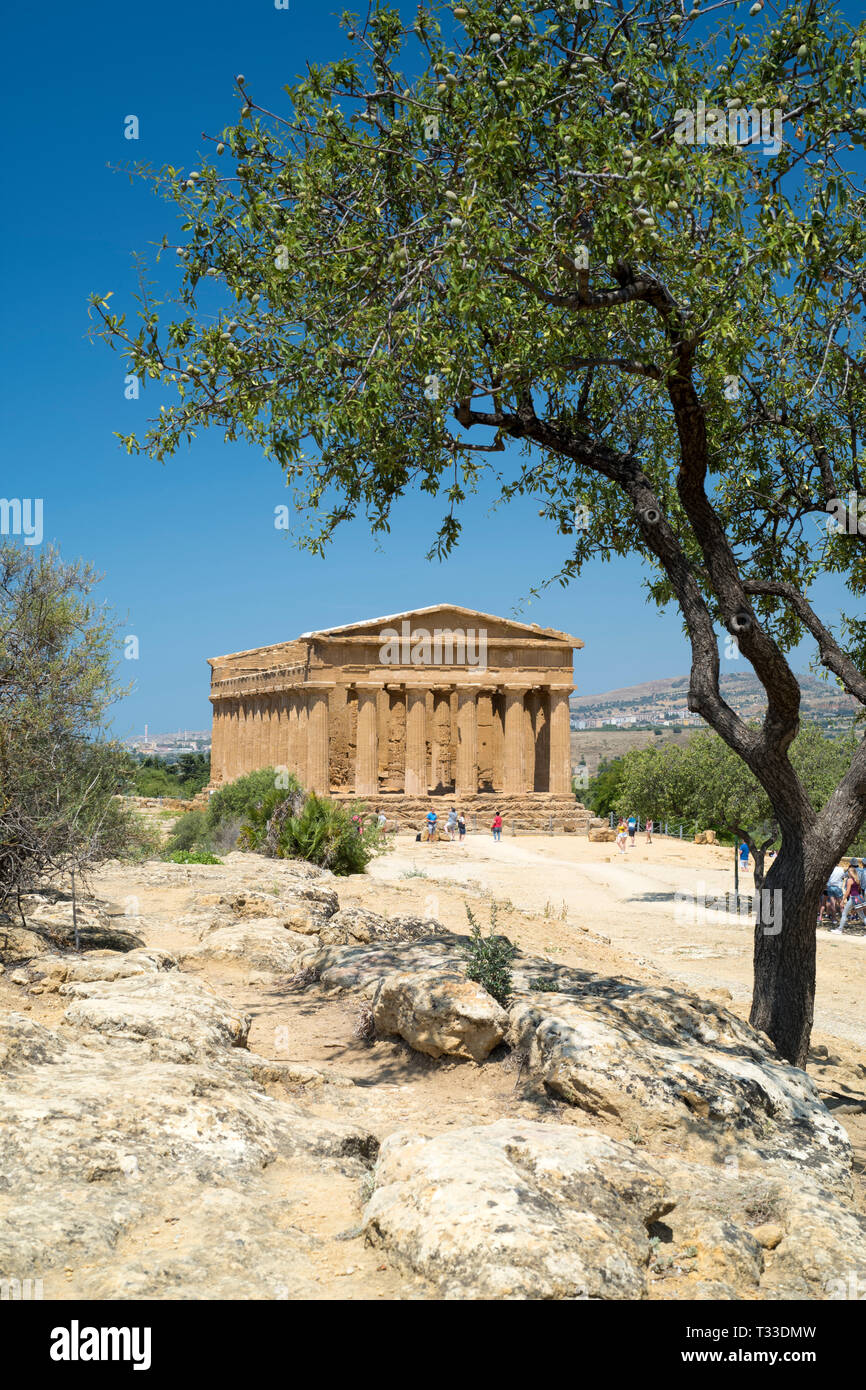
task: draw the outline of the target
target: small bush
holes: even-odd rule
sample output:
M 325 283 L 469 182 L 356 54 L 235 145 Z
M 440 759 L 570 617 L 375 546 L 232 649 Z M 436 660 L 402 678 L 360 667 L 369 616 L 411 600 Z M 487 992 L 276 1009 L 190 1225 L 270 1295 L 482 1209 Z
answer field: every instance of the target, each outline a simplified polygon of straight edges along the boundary
M 511 963 L 517 953 L 517 948 L 505 937 L 496 933 L 496 904 L 491 905 L 490 934 L 484 938 L 480 926 L 467 903 L 466 910 L 471 930 L 469 942 L 461 950 L 468 963 L 466 970 L 467 978 L 480 984 L 504 1008 L 512 997 L 512 976 Z
M 195 809 L 181 815 L 175 823 L 165 848 L 166 858 L 176 852 L 210 848 L 206 812 L 201 809 Z
M 255 771 L 218 788 L 209 799 L 206 813 L 208 830 L 212 832 L 231 820 L 246 820 L 253 809 L 274 791 L 277 774 L 272 767 Z
M 208 846 L 213 852 L 222 853 L 228 853 L 238 848 L 238 842 L 243 823 L 242 817 L 232 816 L 207 831 Z
M 195 864 L 218 865 L 222 863 L 220 859 L 208 851 L 202 850 L 177 850 L 165 856 L 168 861 L 180 864 Z
M 346 807 L 328 799 L 305 793 L 295 784 L 294 788 L 276 790 L 272 788 L 251 811 L 239 838 L 241 848 L 257 850 L 271 857 L 302 859 L 330 870 L 339 875 L 365 872 L 370 859 L 386 847 L 385 838 L 374 819 L 359 833 L 357 816 L 363 816 L 363 807 Z

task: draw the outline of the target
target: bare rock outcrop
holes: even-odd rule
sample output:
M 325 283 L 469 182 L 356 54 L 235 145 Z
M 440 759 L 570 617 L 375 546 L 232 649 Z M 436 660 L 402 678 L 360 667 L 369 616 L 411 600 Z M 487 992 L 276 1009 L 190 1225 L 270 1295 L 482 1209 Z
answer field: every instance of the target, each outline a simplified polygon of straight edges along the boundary
M 502 1120 L 491 1125 L 448 1131 L 431 1139 L 407 1133 L 392 1135 L 383 1144 L 374 1174 L 375 1189 L 363 1215 L 367 1238 L 408 1269 L 431 1280 L 445 1298 L 573 1298 L 690 1300 L 783 1299 L 832 1299 L 845 1297 L 845 1274 L 866 1262 L 866 1221 L 834 1193 L 795 1173 L 739 1172 L 734 1165 L 687 1163 L 577 1126 Z
M 300 1230 L 298 1218 L 306 1184 L 326 1174 L 355 1188 L 377 1153 L 377 1142 L 364 1127 L 311 1115 L 298 1105 L 268 1096 L 260 1083 L 282 1068 L 302 1081 L 326 1083 L 291 1063 L 274 1064 L 237 1049 L 247 1026 L 225 1002 L 175 969 L 159 969 L 114 979 L 70 980 L 59 986 L 71 1000 L 62 1029 L 50 1029 L 19 1013 L 0 1014 L 0 1268 L 17 1278 L 44 1277 L 47 1297 L 132 1298 L 317 1298 L 317 1238 Z M 282 1163 L 293 1176 L 274 1185 L 266 1176 Z
M 507 1013 L 485 989 L 457 973 L 445 974 L 439 970 L 431 972 L 408 972 L 385 976 L 372 1005 L 373 1018 L 378 1034 L 398 1034 L 416 1050 L 433 1057 L 454 1056 L 482 1062 L 503 1039 L 509 1022 Z
M 66 983 L 60 986 L 60 994 L 72 999 L 64 1014 L 64 1022 L 76 1029 L 151 1043 L 177 1045 L 168 1049 L 172 1057 L 180 1061 L 186 1056 L 193 1058 L 226 1047 L 245 1047 L 251 1017 L 230 1007 L 204 983 L 180 972 L 155 971 L 125 979 Z
M 363 1217 L 368 1240 L 383 1244 L 398 1262 L 434 1281 L 445 1298 L 520 1299 L 596 1298 L 633 1299 L 644 1297 L 650 1249 L 647 1227 L 674 1205 L 664 1180 L 653 1161 L 632 1148 L 593 1131 L 505 1119 L 488 1126 L 449 1131 L 430 1139 L 404 1134 L 393 1135 L 384 1142 L 375 1171 L 375 1190 Z
M 591 1115 L 611 1116 L 646 1131 L 655 1126 L 680 1133 L 693 1145 L 731 1145 L 732 1152 L 743 1138 L 755 1163 L 777 1162 L 809 1169 L 835 1184 L 850 1186 L 851 1149 L 847 1133 L 825 1108 L 807 1073 L 782 1062 L 764 1037 L 721 1006 L 683 991 L 610 981 L 588 986 L 578 979 L 574 994 L 535 994 L 514 1003 L 507 1041 L 527 1053 L 529 1071 L 551 1092 Z
M 207 960 L 228 961 L 241 963 L 257 970 L 281 974 L 293 972 L 299 954 L 309 949 L 309 941 L 307 937 L 285 927 L 281 918 L 247 918 L 223 926 L 219 921 L 207 923 L 201 930 L 201 944 L 184 950 L 181 957 L 184 962 Z

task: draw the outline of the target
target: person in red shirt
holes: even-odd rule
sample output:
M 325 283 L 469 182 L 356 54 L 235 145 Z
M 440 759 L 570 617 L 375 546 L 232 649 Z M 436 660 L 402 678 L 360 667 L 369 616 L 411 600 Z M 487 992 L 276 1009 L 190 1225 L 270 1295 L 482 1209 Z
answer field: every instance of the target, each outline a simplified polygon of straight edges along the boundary
M 502 818 L 499 812 L 497 811 L 494 816 L 492 824 L 492 829 L 494 841 L 498 841 L 501 839 L 502 823 Z

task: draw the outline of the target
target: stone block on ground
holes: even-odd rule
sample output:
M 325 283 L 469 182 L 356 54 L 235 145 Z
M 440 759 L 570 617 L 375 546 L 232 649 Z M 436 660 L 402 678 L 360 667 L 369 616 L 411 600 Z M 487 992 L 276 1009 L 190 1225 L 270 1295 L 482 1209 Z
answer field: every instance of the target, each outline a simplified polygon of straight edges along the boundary
M 388 975 L 383 979 L 372 1006 L 374 1022 L 378 1033 L 399 1035 L 416 1050 L 433 1057 L 454 1056 L 482 1062 L 503 1039 L 508 1025 L 508 1014 L 483 987 L 456 972 L 434 971 Z
M 634 1299 L 644 1297 L 650 1248 L 647 1226 L 670 1210 L 671 1202 L 664 1180 L 651 1159 L 595 1131 L 505 1119 L 488 1126 L 451 1130 L 430 1139 L 404 1134 L 391 1135 L 383 1144 L 375 1171 L 375 1190 L 363 1216 L 368 1240 L 383 1245 L 395 1260 L 434 1283 L 448 1299 Z

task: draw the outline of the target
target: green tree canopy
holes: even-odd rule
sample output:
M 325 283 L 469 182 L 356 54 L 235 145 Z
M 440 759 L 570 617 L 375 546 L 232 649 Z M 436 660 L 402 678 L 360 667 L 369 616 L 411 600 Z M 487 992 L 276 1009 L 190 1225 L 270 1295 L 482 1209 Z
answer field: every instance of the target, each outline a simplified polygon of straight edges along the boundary
M 769 798 L 740 758 L 713 732 L 696 732 L 685 745 L 669 744 L 665 747 L 632 750 L 622 758 L 614 809 L 623 816 L 633 811 L 658 823 L 668 819 L 735 836 L 749 844 L 756 866 L 755 887 L 762 887 L 765 853 L 780 840 L 780 828 Z M 821 811 L 850 764 L 857 742 L 855 735 L 842 739 L 829 737 L 814 724 L 804 724 L 791 748 L 791 760 L 808 793 L 815 811 Z
M 47 874 L 85 870 L 92 864 L 147 842 L 135 817 L 115 800 L 128 762 L 121 748 L 106 739 L 105 718 L 108 708 L 123 692 L 114 679 L 118 645 L 117 631 L 108 611 L 90 598 L 97 577 L 87 564 L 65 564 L 52 548 L 38 553 L 7 543 L 0 546 L 0 907 L 39 884 Z

